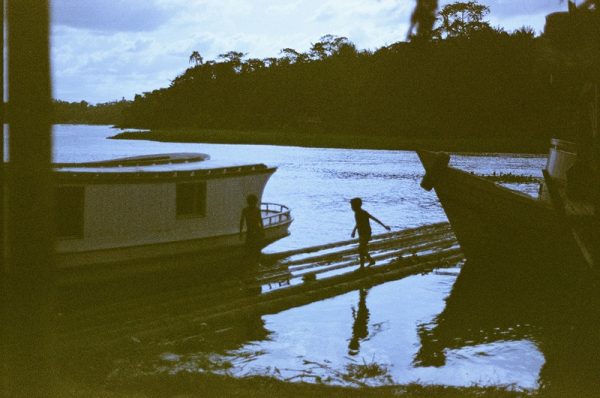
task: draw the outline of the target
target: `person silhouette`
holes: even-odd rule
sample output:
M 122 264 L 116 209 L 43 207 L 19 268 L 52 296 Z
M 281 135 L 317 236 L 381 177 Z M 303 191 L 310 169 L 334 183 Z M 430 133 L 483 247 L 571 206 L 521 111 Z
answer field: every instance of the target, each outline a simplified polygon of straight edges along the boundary
M 369 311 L 366 304 L 366 300 L 368 289 L 359 289 L 359 302 L 357 308 L 352 307 L 352 315 L 354 320 L 352 330 L 352 337 L 348 346 L 349 352 L 348 350 L 349 355 L 357 355 L 360 348 L 360 340 L 365 339 L 368 335 L 368 331 Z
M 358 249 L 360 260 L 360 269 L 364 268 L 365 259 L 369 261 L 369 265 L 375 265 L 375 260 L 370 255 L 368 251 L 368 243 L 371 239 L 371 232 L 370 219 L 375 221 L 387 230 L 390 231 L 390 227 L 386 225 L 363 209 L 362 208 L 362 198 L 354 198 L 350 200 L 351 207 L 355 214 L 356 225 L 352 232 L 351 237 L 354 238 L 357 231 L 359 236 L 359 244 Z
M 247 206 L 242 210 L 239 231 L 241 240 L 243 237 L 244 224 L 246 228 L 245 250 L 246 248 L 246 260 L 252 265 L 258 265 L 260 260 L 261 250 L 263 245 L 264 235 L 264 229 L 261 211 L 258 207 L 258 196 L 251 194 L 246 197 Z

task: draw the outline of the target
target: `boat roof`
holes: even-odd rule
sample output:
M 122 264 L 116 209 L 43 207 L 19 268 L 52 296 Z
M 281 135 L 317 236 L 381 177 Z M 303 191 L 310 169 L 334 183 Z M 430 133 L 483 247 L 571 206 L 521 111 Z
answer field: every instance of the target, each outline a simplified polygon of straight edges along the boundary
M 98 161 L 71 163 L 55 163 L 54 168 L 95 168 L 118 167 L 131 167 L 163 165 L 169 165 L 183 163 L 198 162 L 210 159 L 210 155 L 199 153 L 170 153 L 166 154 L 157 154 L 128 157 Z
M 270 168 L 263 164 L 236 164 L 229 161 L 213 161 L 207 162 L 210 158 L 208 154 L 194 153 L 168 153 L 128 157 L 98 161 L 74 163 L 55 163 L 53 167 L 61 181 L 87 179 L 113 182 L 120 180 L 129 182 L 133 179 L 155 179 L 210 178 L 231 176 L 235 174 L 255 174 L 275 171 L 274 167 Z

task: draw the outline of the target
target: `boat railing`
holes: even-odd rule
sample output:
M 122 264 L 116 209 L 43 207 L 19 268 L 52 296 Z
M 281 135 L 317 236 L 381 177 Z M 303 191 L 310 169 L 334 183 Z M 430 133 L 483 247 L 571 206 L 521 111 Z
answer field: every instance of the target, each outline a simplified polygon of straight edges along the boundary
M 265 228 L 273 225 L 285 223 L 289 222 L 291 219 L 291 210 L 286 206 L 280 204 L 270 203 L 261 203 L 260 209 L 261 209 L 263 224 Z

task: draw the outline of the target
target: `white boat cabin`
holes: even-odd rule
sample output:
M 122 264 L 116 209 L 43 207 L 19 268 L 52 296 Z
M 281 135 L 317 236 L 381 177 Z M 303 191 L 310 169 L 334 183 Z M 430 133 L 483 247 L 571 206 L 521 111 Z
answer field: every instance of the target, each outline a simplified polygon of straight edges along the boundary
M 132 259 L 171 255 L 177 253 L 217 249 L 241 244 L 239 237 L 239 224 L 241 211 L 246 205 L 246 195 L 255 194 L 260 200 L 266 183 L 276 168 L 258 164 L 235 165 L 210 161 L 208 155 L 182 153 L 133 157 L 106 161 L 54 165 L 58 182 L 56 194 L 58 235 L 57 251 L 60 265 L 64 267 L 103 262 L 126 261 Z M 263 216 L 270 227 L 285 226 L 268 239 L 272 241 L 287 235 L 287 228 L 291 222 L 289 211 L 284 205 L 264 205 Z

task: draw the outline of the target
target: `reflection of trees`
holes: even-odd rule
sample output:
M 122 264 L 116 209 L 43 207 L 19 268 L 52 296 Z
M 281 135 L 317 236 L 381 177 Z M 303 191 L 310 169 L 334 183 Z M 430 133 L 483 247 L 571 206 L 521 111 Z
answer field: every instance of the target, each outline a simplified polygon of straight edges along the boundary
M 357 308 L 352 307 L 352 315 L 354 320 L 352 330 L 352 336 L 348 345 L 350 355 L 354 355 L 358 354 L 360 347 L 360 341 L 367 338 L 369 333 L 368 329 L 369 311 L 365 301 L 368 293 L 368 289 L 359 289 L 359 300 Z

